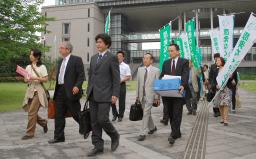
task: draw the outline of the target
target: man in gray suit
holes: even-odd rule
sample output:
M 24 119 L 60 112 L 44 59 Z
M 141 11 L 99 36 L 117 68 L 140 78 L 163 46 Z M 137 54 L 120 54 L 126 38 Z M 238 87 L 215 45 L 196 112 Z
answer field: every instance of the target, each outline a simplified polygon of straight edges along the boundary
M 119 134 L 112 124 L 109 119 L 109 114 L 111 103 L 115 104 L 119 95 L 120 87 L 120 79 L 119 64 L 117 59 L 114 55 L 110 53 L 109 48 L 111 45 L 111 39 L 109 35 L 105 34 L 100 34 L 95 37 L 96 42 L 96 46 L 98 53 L 92 56 L 90 64 L 89 74 L 89 78 L 87 92 L 87 97 L 89 100 L 90 111 L 92 131 L 92 143 L 95 147 L 88 154 L 88 156 L 95 156 L 99 154 L 103 153 L 104 145 L 104 141 L 102 138 L 102 129 L 110 136 L 111 140 L 111 150 L 115 151 L 119 145 L 119 140 L 120 136 Z
M 160 102 L 160 96 L 156 94 L 153 90 L 153 82 L 159 78 L 160 74 L 160 70 L 152 65 L 153 61 L 153 57 L 151 53 L 146 53 L 143 58 L 143 60 L 144 66 L 140 67 L 138 70 L 137 79 L 138 83 L 137 96 L 137 100 L 141 101 L 141 102 L 143 109 L 143 113 L 144 111 L 142 122 L 142 126 L 138 140 L 138 141 L 142 141 L 146 139 L 146 134 L 153 134 L 156 130 L 157 132 L 157 128 L 154 123 L 151 114 L 151 109 L 153 104 L 157 106 L 159 106 Z

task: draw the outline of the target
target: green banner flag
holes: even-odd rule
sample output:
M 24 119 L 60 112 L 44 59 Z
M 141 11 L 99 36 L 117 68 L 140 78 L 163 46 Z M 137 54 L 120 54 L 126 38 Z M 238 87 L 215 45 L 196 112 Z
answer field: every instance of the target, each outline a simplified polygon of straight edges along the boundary
M 170 58 L 169 55 L 168 49 L 171 41 L 171 35 L 170 37 L 171 29 L 171 24 L 168 24 L 166 25 L 162 28 L 160 30 L 160 70 L 162 70 L 162 66 L 164 61 Z
M 202 57 L 201 48 L 198 48 L 197 46 L 197 60 L 200 67 L 202 64 Z
M 105 33 L 108 34 L 109 34 L 110 27 L 111 17 L 111 10 L 108 12 L 108 16 L 106 17 L 105 28 Z
M 195 20 L 193 19 L 189 21 L 186 24 L 186 30 L 188 37 L 189 45 L 191 54 L 191 58 L 193 65 L 197 71 L 200 68 L 198 58 L 197 52 L 198 52 L 196 44 L 195 28 Z
M 178 45 L 180 49 L 179 53 L 180 51 L 180 57 L 183 58 L 184 58 L 183 42 L 182 39 L 179 35 L 175 40 L 174 38 L 174 43 Z

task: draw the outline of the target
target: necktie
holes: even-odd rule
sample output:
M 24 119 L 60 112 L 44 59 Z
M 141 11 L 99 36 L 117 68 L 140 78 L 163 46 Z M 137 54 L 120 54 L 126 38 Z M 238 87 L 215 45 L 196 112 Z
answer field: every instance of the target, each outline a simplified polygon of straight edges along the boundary
M 65 71 L 64 73 L 66 65 L 66 60 L 64 57 L 63 59 L 60 70 L 58 80 L 58 84 L 64 84 L 64 75 Z
M 175 60 L 171 60 L 173 61 L 171 70 L 171 74 L 173 75 L 177 74 L 175 72 Z
M 146 67 L 145 70 L 144 78 L 143 89 L 143 96 L 147 95 L 146 94 L 145 90 L 145 86 L 147 78 L 148 71 Z
M 99 63 L 102 59 L 103 56 L 100 54 L 98 56 L 97 63 Z

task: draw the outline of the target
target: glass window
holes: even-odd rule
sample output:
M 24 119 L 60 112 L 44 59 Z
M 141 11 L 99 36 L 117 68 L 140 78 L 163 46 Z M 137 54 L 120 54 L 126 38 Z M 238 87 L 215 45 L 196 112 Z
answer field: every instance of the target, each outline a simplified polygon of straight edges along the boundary
M 90 8 L 88 8 L 88 17 L 90 17 Z
M 87 62 L 91 61 L 90 60 L 90 55 L 88 51 L 87 53 Z
M 88 37 L 87 41 L 87 45 L 89 48 L 90 44 L 90 39 Z
M 88 23 L 88 32 L 90 32 L 90 23 Z
M 70 34 L 70 23 L 64 23 L 63 26 L 63 34 Z
M 70 41 L 70 38 L 69 37 L 66 37 L 62 38 L 62 41 Z
M 254 46 L 252 49 L 253 59 L 253 61 L 256 61 L 256 48 Z

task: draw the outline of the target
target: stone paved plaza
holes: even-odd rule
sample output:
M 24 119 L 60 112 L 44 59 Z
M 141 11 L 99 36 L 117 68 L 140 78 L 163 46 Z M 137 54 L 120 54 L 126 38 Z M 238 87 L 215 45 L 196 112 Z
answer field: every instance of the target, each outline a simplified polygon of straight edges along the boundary
M 78 133 L 78 126 L 71 118 L 67 119 L 65 133 L 67 142 L 50 145 L 47 141 L 53 137 L 54 124 L 53 120 L 48 120 L 48 125 L 49 131 L 45 135 L 41 127 L 37 126 L 35 138 L 27 141 L 22 141 L 21 138 L 24 134 L 26 129 L 27 117 L 26 113 L 21 110 L 20 111 L 0 114 L 0 158 L 3 159 L 41 159 L 45 158 L 49 159 L 86 158 L 86 154 L 92 147 L 90 138 L 86 140 Z M 127 105 L 125 117 L 122 123 L 114 122 L 114 124 L 121 134 L 120 145 L 118 149 L 113 154 L 110 149 L 110 138 L 104 133 L 105 145 L 105 153 L 94 158 L 111 159 L 165 159 L 169 158 L 178 159 L 182 158 L 191 132 L 197 116 L 188 116 L 184 105 L 182 128 L 182 138 L 177 140 L 173 146 L 169 146 L 167 139 L 170 132 L 170 126 L 164 126 L 159 122 L 162 115 L 162 105 L 158 108 L 153 108 L 153 117 L 158 130 L 155 134 L 148 136 L 144 142 L 138 142 L 137 138 L 141 123 L 140 121 L 136 122 L 131 122 L 128 118 L 130 105 L 135 101 L 135 92 L 128 92 L 127 97 Z M 230 123 L 228 127 L 225 127 L 219 123 L 220 119 L 212 117 L 212 109 L 210 108 L 206 149 L 206 159 L 256 159 L 256 151 L 256 95 L 243 90 L 239 91 L 242 101 L 242 107 L 238 109 L 237 114 L 230 114 Z M 46 111 L 41 109 L 40 114 L 46 118 Z M 199 109 L 204 105 L 200 104 Z

